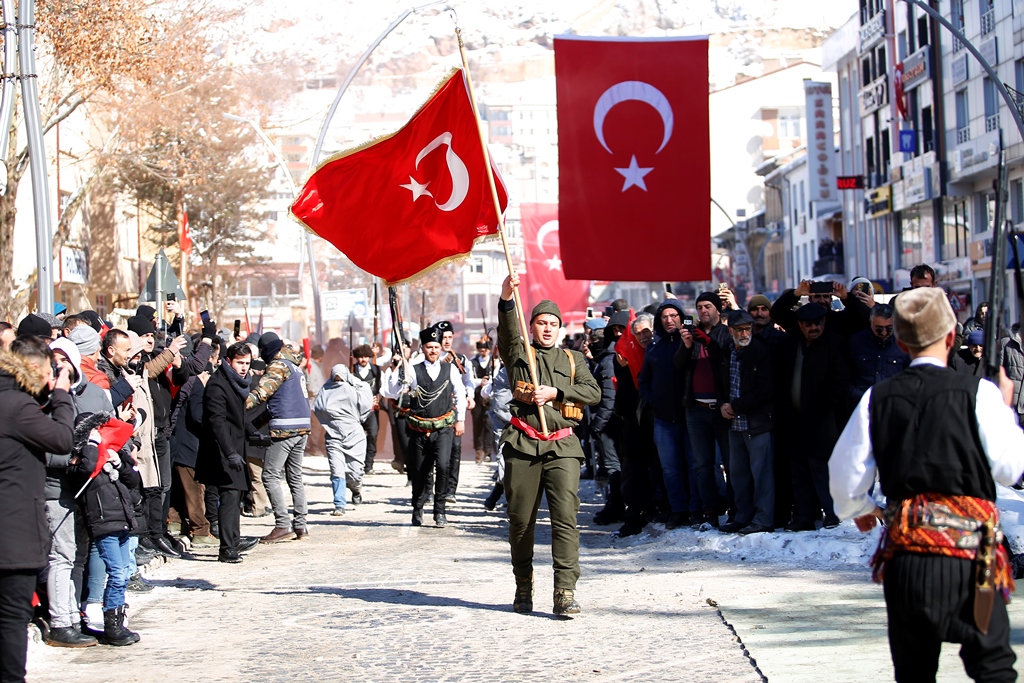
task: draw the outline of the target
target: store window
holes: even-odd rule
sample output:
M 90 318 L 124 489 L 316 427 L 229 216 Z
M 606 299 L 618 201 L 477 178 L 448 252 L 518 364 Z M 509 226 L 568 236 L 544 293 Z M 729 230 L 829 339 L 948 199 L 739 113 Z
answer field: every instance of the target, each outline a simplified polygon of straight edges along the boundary
M 903 212 L 902 217 L 900 266 L 908 270 L 923 261 L 922 254 L 923 248 L 920 215 L 916 212 Z
M 970 239 L 970 216 L 969 203 L 965 198 L 945 204 L 943 227 L 941 232 L 942 240 L 942 260 L 948 260 L 968 256 L 968 246 Z

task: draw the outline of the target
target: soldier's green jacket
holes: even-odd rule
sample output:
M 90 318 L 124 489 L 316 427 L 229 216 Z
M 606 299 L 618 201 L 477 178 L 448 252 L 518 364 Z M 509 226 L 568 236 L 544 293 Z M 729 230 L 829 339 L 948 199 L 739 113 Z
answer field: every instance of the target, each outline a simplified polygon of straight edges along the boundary
M 539 384 L 558 388 L 558 400 L 576 403 L 582 409 L 583 405 L 595 405 L 601 400 L 601 389 L 589 370 L 586 358 L 578 351 L 570 351 L 575 359 L 575 378 L 570 385 L 571 367 L 565 351 L 558 346 L 546 350 L 533 343 L 536 354 Z M 513 301 L 500 300 L 498 316 L 498 347 L 501 358 L 507 369 L 510 387 L 514 389 L 518 381 L 531 382 L 526 350 L 519 329 Z M 531 438 L 510 424 L 503 433 L 503 440 L 525 455 L 585 458 L 578 438 L 574 435 L 555 441 L 543 441 Z M 510 413 L 540 432 L 538 406 L 513 399 L 510 403 Z M 576 427 L 579 422 L 565 418 L 549 404 L 543 407 L 549 433 L 568 427 Z

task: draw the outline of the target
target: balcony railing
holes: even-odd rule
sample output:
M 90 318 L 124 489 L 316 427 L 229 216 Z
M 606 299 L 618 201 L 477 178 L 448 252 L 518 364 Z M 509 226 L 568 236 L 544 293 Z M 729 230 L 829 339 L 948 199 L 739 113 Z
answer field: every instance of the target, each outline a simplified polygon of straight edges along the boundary
M 962 144 L 968 142 L 970 139 L 970 131 L 969 127 L 965 127 L 957 129 L 957 144 Z
M 986 133 L 994 131 L 998 129 L 1000 125 L 999 120 L 999 115 L 997 114 L 986 116 L 985 125 Z
M 995 27 L 995 23 L 994 9 L 991 9 L 981 15 L 981 35 L 985 36 L 994 31 Z
M 952 52 L 957 53 L 963 50 L 964 46 L 962 42 L 958 38 L 954 37 L 952 40 Z M 963 27 L 959 28 L 962 32 Z

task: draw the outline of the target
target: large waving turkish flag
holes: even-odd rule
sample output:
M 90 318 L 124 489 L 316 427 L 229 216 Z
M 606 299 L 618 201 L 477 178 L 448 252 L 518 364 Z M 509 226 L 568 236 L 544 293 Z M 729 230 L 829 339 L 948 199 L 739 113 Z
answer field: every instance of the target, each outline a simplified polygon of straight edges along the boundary
M 559 212 L 557 204 L 520 204 L 526 271 L 523 284 L 525 284 L 525 306 L 527 311 L 544 299 L 550 299 L 559 305 L 566 323 L 576 317 L 583 318 L 589 302 L 590 280 L 566 280 L 563 273 L 559 232 Z
M 469 254 L 477 239 L 497 232 L 497 219 L 487 178 L 478 127 L 461 69 L 455 71 L 402 129 L 392 135 L 328 159 L 312 174 L 291 206 L 291 213 L 304 225 L 337 247 L 358 267 L 392 285 L 417 277 L 441 262 Z M 507 193 L 496 169 L 494 171 L 502 212 L 507 204 Z
M 710 185 L 708 87 L 708 43 L 706 38 L 582 38 L 567 36 L 554 39 L 559 147 L 559 220 L 564 272 L 567 278 L 639 281 L 685 281 L 710 279 Z

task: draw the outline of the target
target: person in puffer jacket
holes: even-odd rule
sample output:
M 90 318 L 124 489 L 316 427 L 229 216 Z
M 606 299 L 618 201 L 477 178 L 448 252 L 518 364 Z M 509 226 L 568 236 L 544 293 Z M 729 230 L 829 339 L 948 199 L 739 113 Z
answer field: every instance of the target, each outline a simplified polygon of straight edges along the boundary
M 139 636 L 125 628 L 125 594 L 131 574 L 129 537 L 136 524 L 131 488 L 138 486 L 140 478 L 130 445 L 117 452 L 109 448 L 105 454 L 100 453 L 101 437 L 98 429 L 112 418 L 111 413 L 80 413 L 74 432 L 74 457 L 68 470 L 83 489 L 82 496 L 86 528 L 106 567 L 107 578 L 103 598 L 104 631 L 100 640 L 108 645 L 125 646 L 139 641 Z

